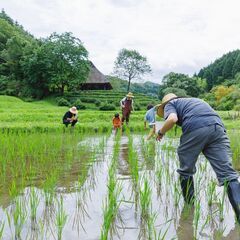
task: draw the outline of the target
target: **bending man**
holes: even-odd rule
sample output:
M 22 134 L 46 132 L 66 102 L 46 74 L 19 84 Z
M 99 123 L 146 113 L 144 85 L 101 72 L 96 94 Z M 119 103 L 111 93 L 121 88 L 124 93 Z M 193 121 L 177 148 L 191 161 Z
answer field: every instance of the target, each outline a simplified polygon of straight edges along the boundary
M 195 164 L 200 153 L 202 152 L 209 161 L 218 179 L 220 185 L 227 184 L 227 191 L 230 202 L 235 212 L 237 220 L 240 224 L 240 185 L 237 172 L 233 169 L 230 146 L 230 142 L 221 119 L 217 113 L 205 102 L 196 98 L 180 98 L 171 93 L 163 97 L 162 104 L 156 106 L 157 108 L 157 113 L 160 117 L 164 117 L 165 122 L 161 129 L 158 131 L 157 140 L 161 140 L 165 133 L 169 130 L 176 124 L 182 127 L 182 131 L 183 133 L 180 139 L 180 144 L 178 148 L 178 155 L 180 163 L 180 167 L 177 171 L 180 175 L 180 179 L 183 196 L 186 203 L 193 203 L 194 199 L 194 188 L 193 175 L 195 174 L 196 170 Z

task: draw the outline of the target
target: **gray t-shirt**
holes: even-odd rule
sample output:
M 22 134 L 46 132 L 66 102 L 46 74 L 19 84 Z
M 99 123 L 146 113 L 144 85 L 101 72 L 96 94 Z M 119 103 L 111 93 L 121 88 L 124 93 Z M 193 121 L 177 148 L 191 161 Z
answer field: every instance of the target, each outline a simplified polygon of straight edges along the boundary
M 218 124 L 224 127 L 224 126 L 219 116 L 207 103 L 200 99 L 196 98 L 178 98 L 172 100 L 164 106 L 164 116 L 165 120 L 168 118 L 169 114 L 174 113 L 177 115 L 178 119 L 177 125 L 181 126 L 182 128 L 183 133 L 186 133 L 202 127 L 211 125 Z

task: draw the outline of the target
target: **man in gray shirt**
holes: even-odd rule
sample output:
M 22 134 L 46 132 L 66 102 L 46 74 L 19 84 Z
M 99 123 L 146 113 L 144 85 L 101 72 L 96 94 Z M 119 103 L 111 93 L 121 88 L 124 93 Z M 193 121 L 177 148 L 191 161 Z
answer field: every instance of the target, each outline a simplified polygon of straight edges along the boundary
M 231 204 L 235 212 L 237 220 L 240 224 L 240 184 L 238 181 L 238 174 L 233 168 L 231 162 L 232 161 L 231 154 L 230 143 L 221 119 L 217 113 L 205 102 L 196 98 L 181 98 L 172 93 L 165 95 L 161 104 L 156 106 L 157 110 L 157 114 L 165 119 L 165 123 L 159 131 L 157 137 L 158 142 L 163 138 L 164 134 L 176 124 L 181 126 L 183 134 L 180 139 L 180 144 L 178 148 L 178 154 L 180 163 L 180 167 L 177 171 L 180 175 L 180 181 L 183 195 L 186 203 L 193 203 L 194 199 L 194 190 L 193 175 L 195 174 L 196 170 L 195 164 L 200 153 L 202 152 L 209 161 L 215 172 L 220 185 L 226 184 L 228 196 Z

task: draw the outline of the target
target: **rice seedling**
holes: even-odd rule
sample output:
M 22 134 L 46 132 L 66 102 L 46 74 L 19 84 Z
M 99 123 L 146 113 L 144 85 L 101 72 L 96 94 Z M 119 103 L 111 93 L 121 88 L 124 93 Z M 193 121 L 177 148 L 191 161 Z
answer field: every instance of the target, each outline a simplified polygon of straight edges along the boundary
M 227 189 L 227 184 L 228 184 L 225 180 L 224 187 L 222 197 L 220 198 L 218 203 L 219 209 L 219 217 L 221 223 L 224 219 L 224 211 L 225 201 Z
M 60 201 L 58 201 L 58 204 L 56 216 L 56 222 L 57 232 L 58 240 L 61 240 L 62 239 L 62 235 L 63 229 L 66 223 L 67 219 L 67 214 L 66 214 L 64 209 L 63 206 L 63 201 L 62 197 L 60 197 Z
M 199 200 L 195 200 L 195 206 L 194 217 L 193 221 L 194 227 L 194 236 L 193 236 L 195 240 L 199 239 L 198 238 L 198 234 L 199 222 L 200 218 L 201 214 L 200 216 L 200 211 L 201 207 L 200 206 L 200 202 Z
M 115 141 L 112 160 L 109 168 L 108 175 L 108 194 L 105 202 L 103 206 L 103 224 L 101 230 L 101 240 L 105 240 L 108 239 L 109 232 L 111 229 L 111 234 L 109 235 L 112 235 L 114 231 L 114 227 L 113 223 L 116 219 L 117 214 L 121 201 L 118 202 L 118 197 L 120 196 L 122 189 L 122 185 L 117 182 L 116 175 L 117 159 L 118 161 L 120 143 L 119 142 L 120 137 L 119 133 L 118 133 L 115 139 Z
M 3 235 L 4 228 L 5 226 L 5 222 L 0 221 L 0 239 L 2 239 Z
M 56 172 L 54 173 L 49 176 L 48 176 L 43 185 L 43 189 L 45 200 L 46 205 L 51 205 L 53 203 L 55 192 L 54 190 L 56 185 L 57 178 L 57 174 Z
M 31 214 L 31 218 L 32 220 L 36 220 L 37 213 L 37 209 L 40 202 L 40 199 L 38 195 L 36 190 L 32 187 L 30 189 L 30 204 Z
M 207 191 L 208 205 L 211 206 L 212 206 L 213 202 L 214 198 L 215 200 L 216 195 L 215 191 L 216 189 L 216 185 L 217 185 L 215 181 L 211 180 L 213 181 L 210 181 L 209 185 L 208 183 Z
M 130 169 L 131 174 L 133 181 L 134 184 L 136 188 L 138 188 L 139 172 L 138 160 L 137 153 L 134 149 L 133 140 L 133 139 L 130 133 L 129 129 L 127 129 L 128 143 L 128 158 Z
M 140 190 L 140 214 L 141 218 L 140 221 L 141 223 L 139 236 L 140 240 L 142 238 L 153 239 L 155 232 L 155 228 L 154 226 L 157 215 L 155 215 L 157 214 L 152 212 L 152 202 L 151 200 L 152 192 L 150 188 L 149 183 L 146 177 L 144 177 L 143 182 L 143 186 Z
M 24 204 L 22 199 L 18 198 L 15 202 L 15 206 L 13 212 L 13 220 L 15 228 L 15 236 L 16 238 L 20 238 L 23 227 L 26 221 L 27 215 L 26 208 L 25 210 Z
M 166 236 L 168 231 L 170 227 L 171 221 L 165 231 L 162 231 L 162 228 L 159 232 L 157 236 L 156 232 L 155 230 L 155 234 L 154 239 L 157 240 L 166 240 Z
M 175 207 L 178 207 L 179 206 L 179 202 L 181 198 L 181 190 L 179 186 L 179 184 L 176 180 L 174 183 L 174 191 L 173 195 L 174 199 L 174 203 Z

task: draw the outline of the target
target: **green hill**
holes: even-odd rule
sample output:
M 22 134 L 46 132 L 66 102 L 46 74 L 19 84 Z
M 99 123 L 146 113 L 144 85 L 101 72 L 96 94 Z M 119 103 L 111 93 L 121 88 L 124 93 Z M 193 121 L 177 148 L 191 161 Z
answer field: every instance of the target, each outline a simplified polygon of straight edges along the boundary
M 221 58 L 217 59 L 212 63 L 206 67 L 202 68 L 198 73 L 198 77 L 205 78 L 207 81 L 208 90 L 217 85 L 221 84 L 227 80 L 233 80 L 238 72 L 240 72 L 240 50 L 235 50 L 223 55 Z
M 159 84 L 148 81 L 147 82 L 141 83 L 134 83 L 136 82 L 131 83 L 130 90 L 132 92 L 137 93 L 141 93 L 146 95 L 149 96 L 157 98 L 158 97 L 159 89 L 160 85 Z M 117 91 L 126 92 L 127 90 L 128 81 L 115 77 L 111 76 L 107 76 L 107 77 L 111 84 L 113 88 L 113 90 Z

